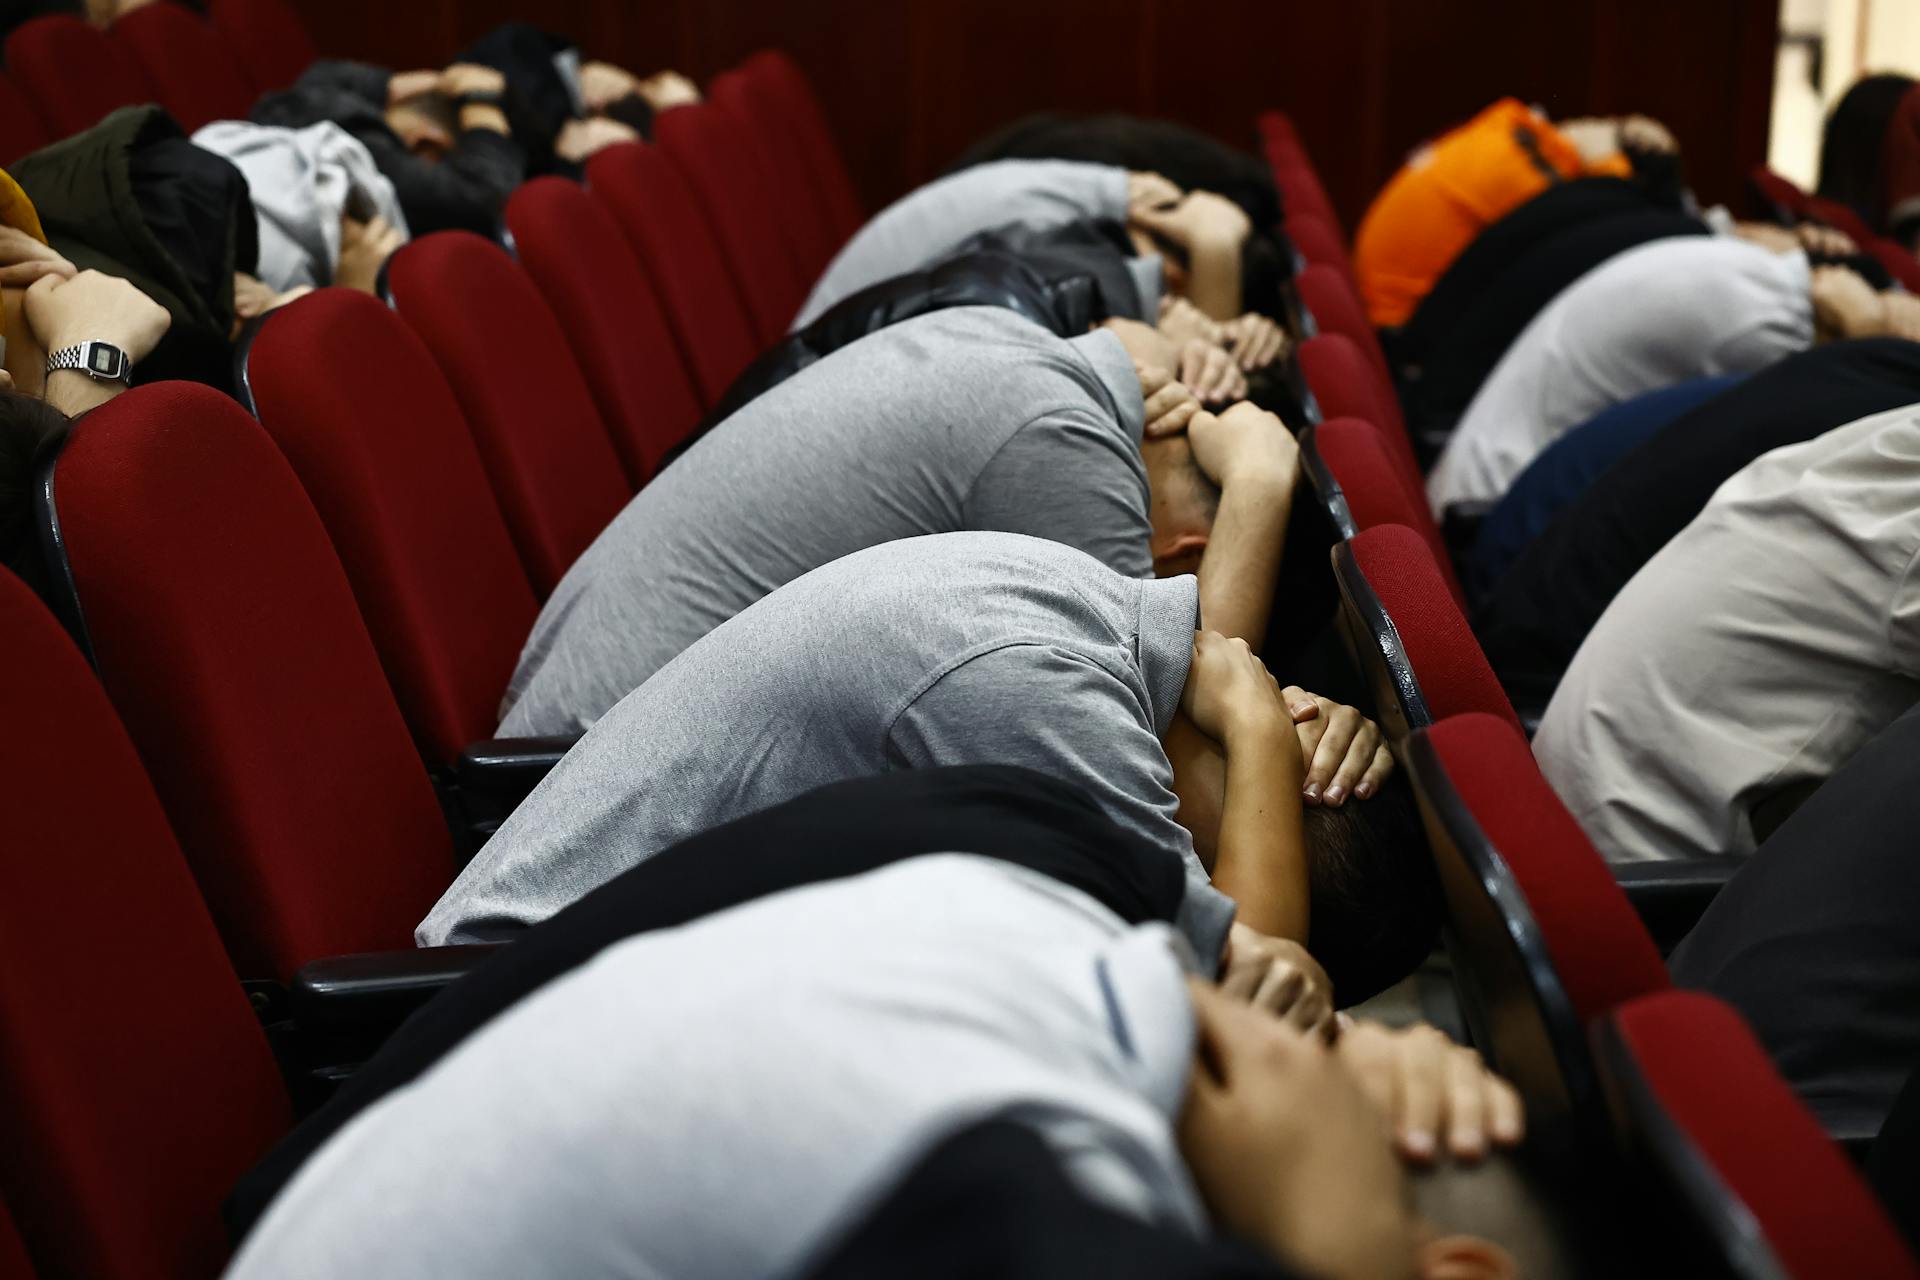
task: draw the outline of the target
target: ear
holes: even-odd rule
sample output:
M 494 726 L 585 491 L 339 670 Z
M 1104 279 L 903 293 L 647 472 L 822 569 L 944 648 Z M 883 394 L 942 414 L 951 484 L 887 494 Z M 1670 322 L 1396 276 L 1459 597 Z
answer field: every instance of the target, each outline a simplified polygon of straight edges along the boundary
M 1420 1280 L 1518 1280 L 1519 1268 L 1513 1257 L 1497 1245 L 1481 1237 L 1466 1235 L 1455 1235 L 1429 1241 L 1419 1248 L 1416 1264 Z
M 1210 542 L 1207 534 L 1195 532 L 1186 532 L 1161 538 L 1156 538 L 1151 548 L 1157 576 L 1175 576 L 1179 573 L 1195 571 L 1187 568 L 1177 568 L 1171 574 L 1159 572 L 1162 565 L 1176 565 L 1191 561 L 1196 564 Z

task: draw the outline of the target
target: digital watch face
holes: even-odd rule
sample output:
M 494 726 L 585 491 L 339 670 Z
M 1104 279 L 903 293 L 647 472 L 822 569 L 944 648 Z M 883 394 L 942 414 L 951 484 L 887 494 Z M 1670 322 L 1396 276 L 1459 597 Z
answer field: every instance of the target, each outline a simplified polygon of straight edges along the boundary
M 111 377 L 117 375 L 119 353 L 109 347 L 95 344 L 90 351 L 91 371 L 104 377 Z

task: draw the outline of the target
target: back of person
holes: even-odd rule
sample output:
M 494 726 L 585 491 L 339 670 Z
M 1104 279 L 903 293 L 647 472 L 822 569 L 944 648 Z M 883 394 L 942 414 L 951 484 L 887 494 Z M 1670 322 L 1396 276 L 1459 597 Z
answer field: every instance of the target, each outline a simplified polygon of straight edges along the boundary
M 362 1113 L 307 1162 L 256 1229 L 231 1274 L 238 1277 L 450 1274 L 472 1277 L 606 1274 L 725 1277 L 786 1275 L 952 1128 L 997 1114 L 1017 1115 L 1063 1148 L 1088 1193 L 1136 1217 L 1202 1231 L 1205 1219 L 1171 1131 L 1185 1091 L 1193 1029 L 1180 949 L 1164 923 L 1129 927 L 1109 906 L 1038 871 L 967 853 L 942 853 L 760 899 L 684 925 L 620 942 L 496 1016 L 418 1079 Z
M 792 323 L 795 330 L 806 326 L 842 299 L 867 286 L 916 269 L 951 253 L 962 241 L 981 232 L 1013 224 L 1043 227 L 1078 221 L 1125 222 L 1128 212 L 1128 170 L 1108 165 L 1055 160 L 1007 160 L 966 168 L 913 191 L 873 217 L 836 255 Z
M 1475 397 L 1429 477 L 1428 494 L 1436 513 L 1456 503 L 1496 500 L 1539 453 L 1567 430 L 1630 397 L 1694 377 L 1753 371 L 1812 344 L 1813 322 L 1808 259 L 1800 250 L 1778 254 L 1731 237 L 1684 236 L 1655 241 L 1610 258 L 1572 284 L 1527 326 Z
M 1389 182 L 1365 214 L 1354 239 L 1354 268 L 1370 320 L 1380 328 L 1403 325 L 1446 269 L 1479 232 L 1551 185 L 1588 171 L 1577 149 L 1546 121 L 1521 102 L 1507 97 L 1417 153 Z M 1593 172 L 1626 172 L 1624 160 L 1614 169 L 1597 168 Z
M 1138 451 L 1143 419 L 1138 378 L 1122 345 L 1109 333 L 1091 333 L 1065 342 L 1011 311 L 973 306 L 929 314 L 888 327 L 825 357 L 723 421 L 639 494 L 564 576 L 536 623 L 508 692 L 501 732 L 512 737 L 582 730 L 691 643 L 782 584 L 852 551 L 900 538 L 970 529 L 1018 531 L 1070 543 L 1130 577 L 1150 574 L 1147 477 Z
M 1820 781 L 1920 697 L 1920 503 L 1920 408 L 1903 406 L 1762 457 L 1722 486 L 1704 511 L 1627 585 L 1588 636 L 1553 696 L 1533 745 L 1543 771 L 1606 858 L 1623 861 L 1750 854 L 1778 806 Z
M 1920 400 L 1920 343 L 1886 337 L 1831 343 L 1784 359 L 1680 419 L 1628 454 L 1550 522 L 1514 560 L 1474 619 L 1475 629 L 1504 684 L 1517 695 L 1543 703 L 1587 633 L 1634 574 L 1695 517 L 1720 484 L 1763 453 L 1813 438 L 1848 422 Z
M 1044 772 L 1081 771 L 1104 812 L 1154 846 L 1177 850 L 1204 883 L 1189 835 L 1174 819 L 1171 771 L 1158 740 L 1177 708 L 1191 659 L 1199 595 L 1193 578 L 1132 580 L 1057 542 L 1000 533 L 956 533 L 884 543 L 834 561 L 782 587 L 693 644 L 605 715 L 490 840 L 416 931 L 421 945 L 484 940 L 540 920 L 678 839 L 828 782 L 908 768 L 987 762 L 1025 764 Z

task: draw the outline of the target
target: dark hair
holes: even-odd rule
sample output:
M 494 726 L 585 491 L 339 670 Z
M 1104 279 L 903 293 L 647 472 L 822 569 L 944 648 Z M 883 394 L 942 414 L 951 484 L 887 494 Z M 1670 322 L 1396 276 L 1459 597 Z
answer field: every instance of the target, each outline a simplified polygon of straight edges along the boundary
M 67 418 L 40 399 L 9 391 L 0 391 L 0 562 L 44 599 L 49 599 L 50 581 L 39 544 L 33 495 L 36 476 L 36 458 L 46 441 L 66 428 Z
M 1310 807 L 1303 810 L 1310 876 L 1310 951 L 1327 972 L 1343 1007 L 1367 999 L 1411 974 L 1430 953 L 1437 938 L 1443 909 L 1439 882 L 1409 782 L 1398 772 L 1371 799 L 1349 801 L 1338 808 Z
M 1884 225 L 1887 210 L 1884 153 L 1889 125 L 1903 97 L 1915 82 L 1904 75 L 1885 74 L 1864 77 L 1849 88 L 1828 116 L 1823 133 L 1817 194 L 1850 207 L 1876 231 Z
M 1293 277 L 1292 255 L 1269 230 L 1256 225 L 1243 243 L 1241 266 L 1242 311 L 1256 312 L 1286 324 L 1287 311 L 1281 288 Z

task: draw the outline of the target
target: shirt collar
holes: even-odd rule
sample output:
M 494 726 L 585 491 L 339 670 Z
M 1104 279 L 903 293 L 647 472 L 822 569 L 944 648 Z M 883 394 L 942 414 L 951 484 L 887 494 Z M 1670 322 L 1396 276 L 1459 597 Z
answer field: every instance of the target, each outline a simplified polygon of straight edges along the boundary
M 1098 329 L 1067 339 L 1089 365 L 1104 390 L 1118 419 L 1127 429 L 1132 440 L 1137 444 L 1142 440 L 1144 429 L 1144 407 L 1139 379 L 1132 359 L 1117 336 L 1107 329 Z
M 1126 266 L 1132 278 L 1140 304 L 1140 313 L 1136 318 L 1152 325 L 1157 319 L 1164 289 L 1163 264 L 1160 255 L 1153 254 L 1126 258 Z

